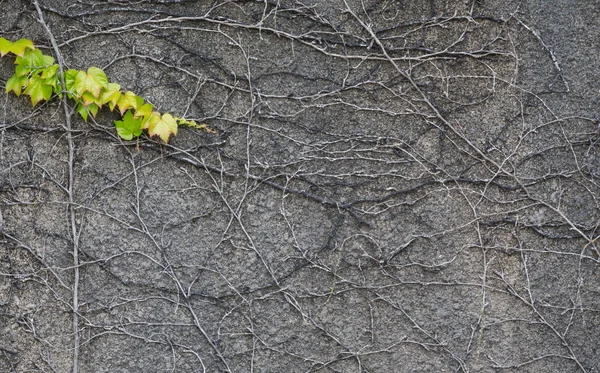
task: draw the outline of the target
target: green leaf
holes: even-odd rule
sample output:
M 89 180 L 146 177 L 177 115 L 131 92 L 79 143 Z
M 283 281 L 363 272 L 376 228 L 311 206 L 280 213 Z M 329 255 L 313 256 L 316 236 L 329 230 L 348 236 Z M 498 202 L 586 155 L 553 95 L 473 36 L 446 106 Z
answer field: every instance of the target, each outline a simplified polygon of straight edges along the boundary
M 90 92 L 95 98 L 99 98 L 100 94 L 102 90 L 107 88 L 108 84 L 108 80 L 104 72 L 100 69 L 96 67 L 90 67 L 87 72 L 83 71 L 79 71 L 76 76 L 73 87 L 79 98 L 86 92 Z
M 108 103 L 111 112 L 117 104 L 122 95 L 120 89 L 120 85 L 115 83 L 109 83 L 106 89 L 102 91 L 100 97 L 99 102 L 103 105 Z
M 35 50 L 35 47 L 32 41 L 27 39 L 20 39 L 13 43 L 12 44 L 11 48 L 11 52 L 18 56 L 23 57 L 27 49 L 31 50 Z
M 12 51 L 12 47 L 13 43 L 2 37 L 1 39 L 0 37 L 0 57 L 2 57 L 6 54 Z
M 22 92 L 22 88 L 27 85 L 28 80 L 27 76 L 20 77 L 15 74 L 8 79 L 6 85 L 6 93 L 13 91 L 15 95 L 20 96 Z
M 116 127 L 117 132 L 122 139 L 127 140 L 131 140 L 135 137 L 139 137 L 142 132 L 141 124 L 142 126 L 142 118 L 135 118 L 132 114 L 131 110 L 127 110 L 123 118 L 123 120 L 114 122 Z
M 170 134 L 176 135 L 178 128 L 177 123 L 173 117 L 169 113 L 165 113 L 157 120 L 155 119 L 159 116 L 153 116 L 150 120 L 148 128 L 148 132 L 150 136 L 159 136 L 167 144 Z
M 52 86 L 45 84 L 41 78 L 37 75 L 33 75 L 29 80 L 27 87 L 24 92 L 27 96 L 28 94 L 31 98 L 32 104 L 35 107 L 39 101 L 44 100 L 49 100 L 51 96 L 53 91 Z

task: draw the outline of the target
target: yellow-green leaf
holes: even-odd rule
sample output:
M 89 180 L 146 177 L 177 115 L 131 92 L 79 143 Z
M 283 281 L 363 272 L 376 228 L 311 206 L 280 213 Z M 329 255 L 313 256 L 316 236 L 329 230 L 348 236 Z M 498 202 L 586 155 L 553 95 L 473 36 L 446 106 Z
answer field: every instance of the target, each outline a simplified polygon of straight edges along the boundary
M 185 126 L 197 129 L 200 129 L 205 131 L 209 133 L 218 133 L 214 130 L 209 128 L 207 124 L 199 124 L 197 123 L 193 120 L 189 120 L 185 118 L 174 117 L 179 126 Z
M 88 112 L 95 118 L 99 110 L 99 106 L 94 103 L 93 103 L 87 106 L 87 108 Z
M 54 59 L 52 56 L 46 55 L 42 55 L 42 62 L 43 66 L 49 66 L 54 64 Z
M 75 78 L 77 75 L 79 71 L 73 69 L 69 69 L 64 73 L 65 89 L 68 93 L 68 97 L 72 98 L 76 95 L 73 89 Z
M 142 128 L 144 129 L 148 129 L 150 125 L 156 123 L 161 120 L 161 115 L 159 112 L 155 111 L 153 111 L 148 118 L 147 118 L 143 121 Z
M 107 88 L 101 92 L 99 101 L 103 105 L 108 103 L 110 110 L 112 111 L 121 97 L 122 94 L 120 90 L 120 85 L 115 83 L 108 83 Z
M 6 85 L 6 93 L 10 92 L 11 91 L 15 93 L 15 95 L 20 96 L 22 92 L 22 88 L 27 85 L 28 80 L 27 76 L 20 77 L 15 74 L 8 79 Z
M 76 109 L 77 111 L 82 117 L 86 123 L 90 113 L 94 117 L 95 117 L 99 109 L 98 105 L 94 104 L 93 103 L 87 106 L 84 106 L 83 103 L 79 103 Z
M 205 124 L 198 124 L 192 120 L 174 117 L 167 113 L 162 114 L 153 110 L 153 105 L 145 102 L 143 98 L 130 91 L 123 93 L 118 84 L 108 82 L 107 76 L 100 68 L 92 67 L 84 71 L 70 69 L 64 72 L 64 88 L 60 81 L 59 67 L 52 56 L 42 54 L 40 50 L 36 49 L 32 41 L 25 39 L 20 39 L 14 43 L 0 36 L 0 57 L 12 52 L 17 56 L 15 60 L 16 68 L 15 74 L 7 80 L 6 91 L 20 95 L 24 93 L 30 96 L 33 107 L 41 101 L 50 99 L 55 92 L 60 98 L 65 91 L 69 98 L 75 99 L 76 110 L 86 122 L 90 114 L 95 117 L 99 110 L 107 104 L 111 111 L 117 106 L 122 115 L 126 112 L 121 121 L 115 121 L 118 134 L 124 139 L 129 140 L 140 135 L 144 129 L 148 129 L 149 137 L 158 136 L 163 142 L 167 143 L 171 135 L 177 135 L 179 125 L 183 125 L 196 128 L 206 128 Z
M 43 79 L 43 83 L 52 87 L 53 88 L 53 92 L 59 95 L 61 94 L 61 86 L 59 80 L 59 75 L 55 75 L 51 77 L 46 79 Z
M 55 93 L 61 95 L 59 76 L 57 73 L 59 68 L 59 64 L 54 64 L 47 67 L 42 70 L 41 77 L 44 81 L 45 84 L 52 86 Z
M 18 56 L 23 57 L 26 50 L 29 49 L 33 51 L 35 47 L 32 41 L 27 39 L 21 39 L 14 42 L 11 47 L 11 52 Z
M 153 109 L 153 105 L 149 103 L 145 103 L 136 109 L 134 114 L 134 118 L 145 118 L 145 119 L 149 118 L 152 113 Z
M 76 76 L 73 87 L 76 93 L 80 98 L 86 92 L 90 92 L 95 98 L 99 98 L 100 94 L 102 90 L 107 88 L 108 84 L 108 80 L 104 72 L 100 69 L 96 67 L 90 67 L 87 72 L 83 71 L 79 71 Z
M 19 77 L 27 77 L 31 71 L 31 69 L 29 66 L 23 65 L 18 65 L 15 70 L 15 75 Z
M 58 64 L 54 64 L 47 67 L 42 70 L 42 75 L 40 76 L 44 79 L 46 79 L 53 78 L 56 74 L 58 70 L 59 66 Z
M 17 69 L 20 67 L 24 68 L 33 69 L 39 68 L 44 66 L 44 57 L 40 50 L 27 50 L 21 56 L 16 58 L 15 62 L 18 66 Z
M 6 54 L 12 51 L 12 47 L 13 43 L 4 38 L 0 38 L 0 57 L 2 57 Z
M 30 78 L 24 93 L 31 97 L 32 106 L 36 106 L 39 101 L 44 100 L 49 100 L 51 96 L 53 91 L 52 86 L 45 84 L 39 76 L 35 75 Z
M 130 91 L 125 92 L 127 93 L 122 94 L 117 103 L 117 105 L 119 108 L 122 117 L 125 112 L 127 109 L 132 108 L 137 109 L 138 105 L 138 96 L 134 93 Z
M 94 97 L 92 93 L 88 92 L 85 92 L 81 97 L 84 106 L 87 106 L 91 104 L 95 104 L 99 106 L 100 108 L 101 104 L 98 98 Z
M 159 136 L 165 143 L 168 143 L 168 140 L 171 134 L 176 135 L 178 128 L 177 124 L 175 120 L 169 113 L 165 113 L 158 120 L 154 120 L 155 116 L 152 117 L 150 123 L 148 127 L 148 132 L 151 137 L 155 136 Z
M 77 106 L 77 111 L 86 122 L 87 122 L 88 116 L 89 115 L 88 110 L 83 104 L 84 103 L 79 103 Z

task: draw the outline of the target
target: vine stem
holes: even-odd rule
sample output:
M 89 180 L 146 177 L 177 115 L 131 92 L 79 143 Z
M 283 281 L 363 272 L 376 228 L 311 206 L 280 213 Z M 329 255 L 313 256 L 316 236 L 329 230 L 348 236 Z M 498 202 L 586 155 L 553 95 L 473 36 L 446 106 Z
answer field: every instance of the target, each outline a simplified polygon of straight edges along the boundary
M 68 211 L 70 222 L 71 232 L 73 243 L 72 253 L 73 257 L 73 267 L 74 273 L 72 293 L 73 335 L 73 373 L 78 373 L 79 349 L 80 339 L 78 314 L 79 310 L 78 291 L 80 278 L 79 265 L 79 232 L 77 226 L 73 195 L 74 176 L 73 169 L 74 155 L 75 149 L 73 137 L 71 130 L 71 119 L 72 111 L 68 105 L 67 100 L 62 99 L 62 103 L 65 115 L 65 128 L 67 132 L 68 152 L 68 184 L 66 188 L 68 196 Z M 44 29 L 52 45 L 59 66 L 60 76 L 62 87 L 65 87 L 64 74 L 64 61 L 58 45 L 50 29 L 46 23 L 41 9 L 37 0 L 31 0 L 38 13 L 38 20 Z

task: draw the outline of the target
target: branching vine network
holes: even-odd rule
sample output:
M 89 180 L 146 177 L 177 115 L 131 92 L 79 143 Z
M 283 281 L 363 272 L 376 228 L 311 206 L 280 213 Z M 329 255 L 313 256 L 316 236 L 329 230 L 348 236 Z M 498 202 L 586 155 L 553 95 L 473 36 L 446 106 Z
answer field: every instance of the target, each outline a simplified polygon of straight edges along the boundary
M 1 149 L 4 248 L 0 250 L 0 317 L 9 336 L 26 336 L 19 342 L 0 344 L 0 367 L 16 371 L 114 371 L 120 366 L 179 372 L 213 371 L 366 372 L 392 371 L 402 363 L 408 371 L 538 370 L 592 372 L 597 363 L 584 336 L 599 318 L 597 265 L 599 175 L 597 119 L 564 110 L 559 101 L 575 89 L 557 55 L 520 7 L 487 10 L 481 2 L 429 2 L 426 10 L 401 1 L 213 1 L 10 1 L 12 12 L 0 26 L 5 40 L 36 39 L 36 48 L 0 47 L 15 54 L 53 54 L 64 78 L 49 95 L 73 88 L 76 101 L 54 100 L 41 88 L 32 110 L 11 94 L 3 103 Z M 100 93 L 85 101 L 95 84 L 75 88 L 78 73 L 82 82 L 101 80 L 101 93 L 110 91 L 107 75 L 121 84 L 112 107 L 120 108 L 121 87 L 194 123 L 207 123 L 216 133 L 183 129 L 168 145 L 143 137 L 131 145 L 111 129 L 112 114 L 98 111 L 84 123 L 73 114 L 102 99 Z M 69 71 L 67 66 L 99 66 L 98 71 Z M 134 111 L 121 120 L 130 123 L 145 116 Z M 13 91 L 29 85 L 6 81 Z M 0 72 L 14 68 L 3 58 Z

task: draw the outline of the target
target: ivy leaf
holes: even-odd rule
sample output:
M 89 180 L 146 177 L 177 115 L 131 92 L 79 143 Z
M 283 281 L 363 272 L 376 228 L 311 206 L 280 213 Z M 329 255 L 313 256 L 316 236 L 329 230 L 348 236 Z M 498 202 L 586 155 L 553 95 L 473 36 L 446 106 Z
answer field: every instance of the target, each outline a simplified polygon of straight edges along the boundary
M 32 105 L 35 107 L 39 101 L 44 100 L 49 100 L 51 96 L 53 91 L 52 86 L 45 84 L 41 77 L 37 75 L 33 75 L 29 80 L 27 87 L 24 92 L 31 97 Z
M 18 65 L 15 70 L 15 75 L 17 75 L 19 77 L 27 77 L 31 71 L 31 69 L 29 66 L 22 64 L 24 65 Z
M 42 79 L 48 79 L 52 78 L 56 75 L 59 68 L 59 65 L 57 64 L 52 64 L 54 65 L 50 65 L 42 70 L 42 76 L 41 74 Z
M 44 81 L 45 84 L 52 86 L 55 93 L 60 94 L 60 87 L 59 76 L 57 73 L 59 68 L 59 64 L 54 64 L 44 68 L 41 72 L 41 77 Z
M 51 87 L 52 87 L 54 93 L 55 93 L 60 96 L 61 94 L 61 84 L 59 80 L 59 76 L 58 75 L 54 75 L 53 77 L 45 79 L 43 79 L 43 83 Z
M 17 66 L 15 70 L 15 75 L 18 77 L 26 77 L 31 74 L 31 72 L 39 68 L 43 65 L 43 56 L 40 50 L 27 50 L 22 57 L 18 57 L 15 62 Z
M 6 85 L 6 93 L 13 91 L 15 95 L 20 96 L 22 92 L 22 88 L 27 85 L 28 78 L 25 76 L 20 77 L 15 74 L 8 79 Z
M 102 90 L 107 88 L 108 84 L 108 80 L 104 72 L 100 69 L 96 67 L 90 67 L 87 72 L 83 71 L 79 71 L 76 76 L 73 87 L 79 98 L 86 92 L 90 92 L 95 98 L 99 98 L 100 94 Z
M 153 105 L 149 103 L 145 103 L 137 108 L 135 111 L 134 116 L 136 118 L 141 118 L 145 120 L 146 120 L 151 116 L 153 108 Z
M 162 116 L 154 115 L 150 118 L 148 130 L 150 136 L 159 136 L 167 144 L 170 134 L 177 135 L 178 126 L 174 118 L 168 113 L 164 113 Z
M 127 140 L 131 140 L 135 137 L 139 137 L 142 132 L 141 124 L 142 126 L 142 118 L 135 118 L 132 114 L 131 110 L 129 110 L 124 114 L 123 120 L 114 122 L 116 127 L 117 132 L 122 139 Z
M 16 57 L 15 64 L 33 69 L 44 66 L 44 56 L 41 51 L 36 49 L 27 50 L 20 55 L 20 57 Z
M 120 90 L 120 85 L 115 83 L 108 83 L 107 88 L 101 92 L 100 99 L 99 97 L 99 102 L 103 105 L 108 103 L 110 110 L 112 111 L 121 97 L 122 94 Z
M 142 127 L 144 129 L 148 129 L 151 124 L 156 123 L 161 120 L 161 114 L 157 111 L 153 111 L 148 118 L 145 118 L 143 122 Z
M 160 120 L 160 114 L 157 112 L 153 112 L 153 105 L 149 103 L 144 103 L 146 104 L 141 105 L 136 109 L 134 114 L 134 118 L 138 118 L 142 119 L 142 126 L 140 126 L 144 129 L 147 129 L 149 125 L 151 119 L 153 115 L 157 115 Z M 140 103 L 139 101 L 138 104 Z
M 27 39 L 21 39 L 12 43 L 11 49 L 10 51 L 16 55 L 22 57 L 24 56 L 26 50 L 29 49 L 33 51 L 35 50 L 35 47 L 32 41 Z
M 6 54 L 12 51 L 12 47 L 13 43 L 2 37 L 1 39 L 0 37 L 0 57 L 2 57 Z
M 86 122 L 87 122 L 88 116 L 89 115 L 88 108 L 87 108 L 82 104 L 84 103 L 79 103 L 77 106 L 77 111 Z
M 93 103 L 87 106 L 87 108 L 88 112 L 95 118 L 99 110 L 99 106 L 97 104 Z
M 75 79 L 79 71 L 72 69 L 70 69 L 65 72 L 64 76 L 66 88 L 68 90 L 72 90 L 74 85 Z
M 77 75 L 79 71 L 73 69 L 69 69 L 64 73 L 65 89 L 69 98 L 73 98 L 75 97 L 75 93 L 73 89 L 75 78 Z
M 117 105 L 119 108 L 122 117 L 125 112 L 127 109 L 132 108 L 137 109 L 138 105 L 138 98 L 142 99 L 134 93 L 130 91 L 125 92 L 127 93 L 122 94 L 117 103 Z M 142 101 L 143 103 L 143 98 Z
M 49 66 L 54 64 L 54 59 L 52 56 L 46 55 L 42 55 L 42 65 L 45 66 Z
M 98 98 L 94 97 L 92 93 L 88 92 L 85 92 L 81 97 L 83 100 L 83 105 L 86 106 L 93 104 L 95 104 L 100 107 L 101 105 L 100 101 Z
M 99 109 L 98 105 L 97 105 L 93 103 L 86 106 L 81 102 L 77 104 L 77 111 L 86 122 L 90 114 L 94 117 L 95 117 Z

